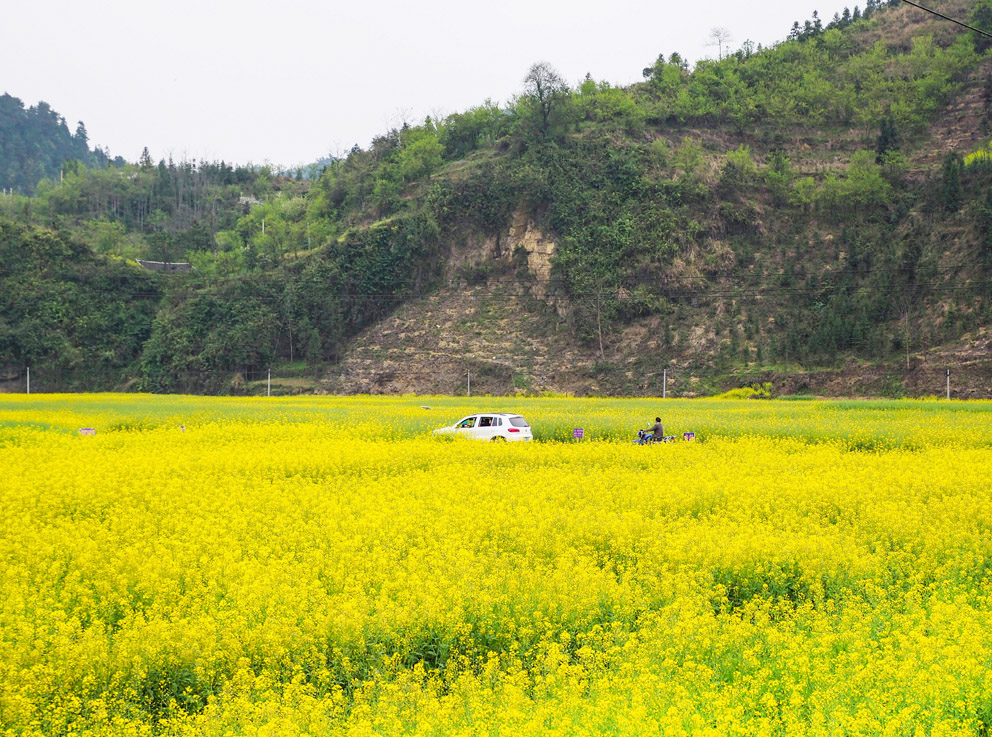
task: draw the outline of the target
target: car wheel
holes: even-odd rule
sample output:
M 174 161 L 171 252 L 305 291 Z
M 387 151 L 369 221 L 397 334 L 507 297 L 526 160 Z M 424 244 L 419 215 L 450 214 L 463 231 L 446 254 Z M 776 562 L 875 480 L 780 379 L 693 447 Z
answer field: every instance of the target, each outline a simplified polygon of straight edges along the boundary
M 501 436 L 495 436 L 493 437 L 492 437 L 490 442 L 505 442 L 506 440 L 507 439 Z

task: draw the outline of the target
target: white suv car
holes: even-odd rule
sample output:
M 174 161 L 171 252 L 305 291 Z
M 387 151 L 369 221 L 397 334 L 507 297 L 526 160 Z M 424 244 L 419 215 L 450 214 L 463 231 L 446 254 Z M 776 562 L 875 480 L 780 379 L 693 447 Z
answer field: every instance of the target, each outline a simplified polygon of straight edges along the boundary
M 531 428 L 525 419 L 520 414 L 488 412 L 467 416 L 452 426 L 436 429 L 433 434 L 445 434 L 454 433 L 475 439 L 495 441 L 529 441 L 533 439 Z

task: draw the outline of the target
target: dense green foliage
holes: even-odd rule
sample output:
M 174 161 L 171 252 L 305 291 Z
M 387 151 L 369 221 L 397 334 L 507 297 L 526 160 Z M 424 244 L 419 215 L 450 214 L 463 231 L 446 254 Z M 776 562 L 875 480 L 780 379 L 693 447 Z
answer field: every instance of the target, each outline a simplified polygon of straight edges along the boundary
M 566 309 L 572 333 L 604 358 L 613 333 L 636 320 L 653 316 L 669 326 L 660 337 L 665 350 L 688 350 L 679 325 L 703 322 L 716 337 L 716 364 L 768 362 L 831 364 L 848 355 L 880 360 L 951 339 L 988 319 L 988 291 L 973 265 L 992 270 L 989 156 L 938 148 L 929 131 L 947 105 L 974 86 L 989 50 L 980 36 L 946 25 L 929 25 L 905 8 L 871 0 L 865 9 L 795 24 L 788 40 L 764 49 L 749 42 L 717 59 L 689 65 L 679 54 L 661 55 L 644 72 L 644 83 L 621 89 L 588 77 L 573 89 L 548 64 L 533 65 L 518 98 L 391 130 L 323 167 L 323 173 L 310 180 L 221 163 L 153 162 L 146 152 L 139 164 L 106 169 L 70 167 L 63 181 L 40 181 L 36 196 L 0 198 L 0 215 L 24 223 L 67 228 L 72 240 L 106 256 L 192 262 L 194 274 L 170 277 L 142 355 L 142 385 L 153 390 L 224 388 L 232 371 L 250 375 L 279 360 L 305 361 L 315 368 L 339 356 L 348 339 L 410 297 L 427 293 L 447 277 L 447 251 L 468 237 L 501 238 L 515 213 L 523 212 L 556 241 L 550 292 Z M 973 3 L 971 22 L 983 24 L 990 0 Z M 22 361 L 23 349 L 0 349 L 0 364 Z M 979 80 L 988 119 L 992 85 L 985 76 Z M 484 281 L 490 272 L 476 269 L 471 279 Z
M 280 261 L 233 276 L 198 276 L 184 289 L 174 291 L 159 311 L 143 355 L 143 388 L 156 391 L 226 389 L 232 371 L 250 375 L 268 366 L 276 359 L 304 359 L 313 366 L 337 357 L 345 339 L 391 311 L 401 300 L 427 290 L 439 266 L 436 231 L 430 220 L 409 215 L 371 228 L 353 230 L 328 246 L 293 261 Z
M 64 118 L 43 101 L 25 110 L 22 101 L 4 93 L 0 98 L 0 189 L 5 191 L 9 189 L 25 194 L 31 194 L 40 180 L 58 178 L 67 162 L 78 162 L 88 167 L 102 168 L 111 163 L 109 154 L 100 148 L 90 149 L 85 125 L 80 121 L 74 133 L 70 133 Z M 112 163 L 118 166 L 125 162 L 118 156 Z
M 276 188 L 301 188 L 302 184 L 274 174 L 266 168 L 232 167 L 224 163 L 160 161 L 156 166 L 146 154 L 139 164 L 89 170 L 73 162 L 66 166 L 64 176 L 56 181 L 41 179 L 34 197 L 10 196 L 0 198 L 0 214 L 28 223 L 66 227 L 97 253 L 117 257 L 175 261 L 186 260 L 191 252 L 217 250 L 216 236 L 220 229 L 233 227 L 252 206 L 269 197 Z
M 128 373 L 136 372 L 138 359 L 149 336 L 160 292 L 159 280 L 137 268 L 97 256 L 67 233 L 0 221 L 0 363 L 34 366 L 71 373 L 77 385 L 85 387 L 113 387 Z

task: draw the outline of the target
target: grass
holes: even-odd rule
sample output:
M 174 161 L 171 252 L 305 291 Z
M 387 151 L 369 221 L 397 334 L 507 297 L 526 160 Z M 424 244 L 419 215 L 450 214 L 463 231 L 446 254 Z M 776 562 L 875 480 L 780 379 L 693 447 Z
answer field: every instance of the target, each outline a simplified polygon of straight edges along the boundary
M 132 394 L 48 395 L 0 395 L 0 436 L 21 426 L 43 426 L 59 432 L 76 433 L 82 426 L 112 433 L 129 424 L 140 423 L 141 427 L 191 426 L 216 420 L 241 419 L 263 423 L 276 416 L 280 422 L 346 424 L 357 415 L 381 415 L 397 437 L 415 437 L 478 410 L 522 412 L 534 428 L 535 439 L 542 442 L 570 439 L 574 427 L 583 427 L 589 441 L 625 441 L 659 415 L 671 433 L 696 432 L 697 439 L 746 437 L 791 438 L 811 443 L 847 443 L 854 447 L 916 448 L 950 444 L 972 447 L 992 447 L 992 402 L 927 400 L 815 400 L 799 396 L 785 400 L 739 400 L 634 398 L 627 399 L 539 397 L 361 396 L 355 397 L 319 396 L 225 398 Z

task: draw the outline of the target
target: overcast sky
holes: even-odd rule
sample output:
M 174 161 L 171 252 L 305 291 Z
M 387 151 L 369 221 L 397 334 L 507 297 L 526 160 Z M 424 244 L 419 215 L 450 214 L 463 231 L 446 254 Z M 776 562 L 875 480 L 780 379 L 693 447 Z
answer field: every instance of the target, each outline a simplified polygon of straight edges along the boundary
M 0 88 L 31 106 L 43 99 L 66 118 L 72 131 L 80 119 L 87 125 L 90 142 L 134 162 L 146 145 L 153 156 L 292 166 L 369 143 L 372 137 L 403 121 L 418 122 L 428 115 L 457 113 L 490 99 L 503 104 L 521 91 L 523 77 L 533 62 L 546 60 L 574 85 L 586 75 L 618 85 L 634 82 L 659 53 L 677 51 L 691 61 L 716 56 L 717 48 L 709 45 L 711 28 L 728 28 L 734 49 L 747 39 L 766 44 L 783 40 L 794 20 L 805 20 L 816 7 L 825 21 L 843 7 L 803 0 L 787 3 L 747 0 L 666 1 L 506 0 L 501 3 L 475 3 L 444 0 L 422 3 L 379 0 L 352 2 L 225 0 L 27 0 L 7 3 L 0 24 Z

